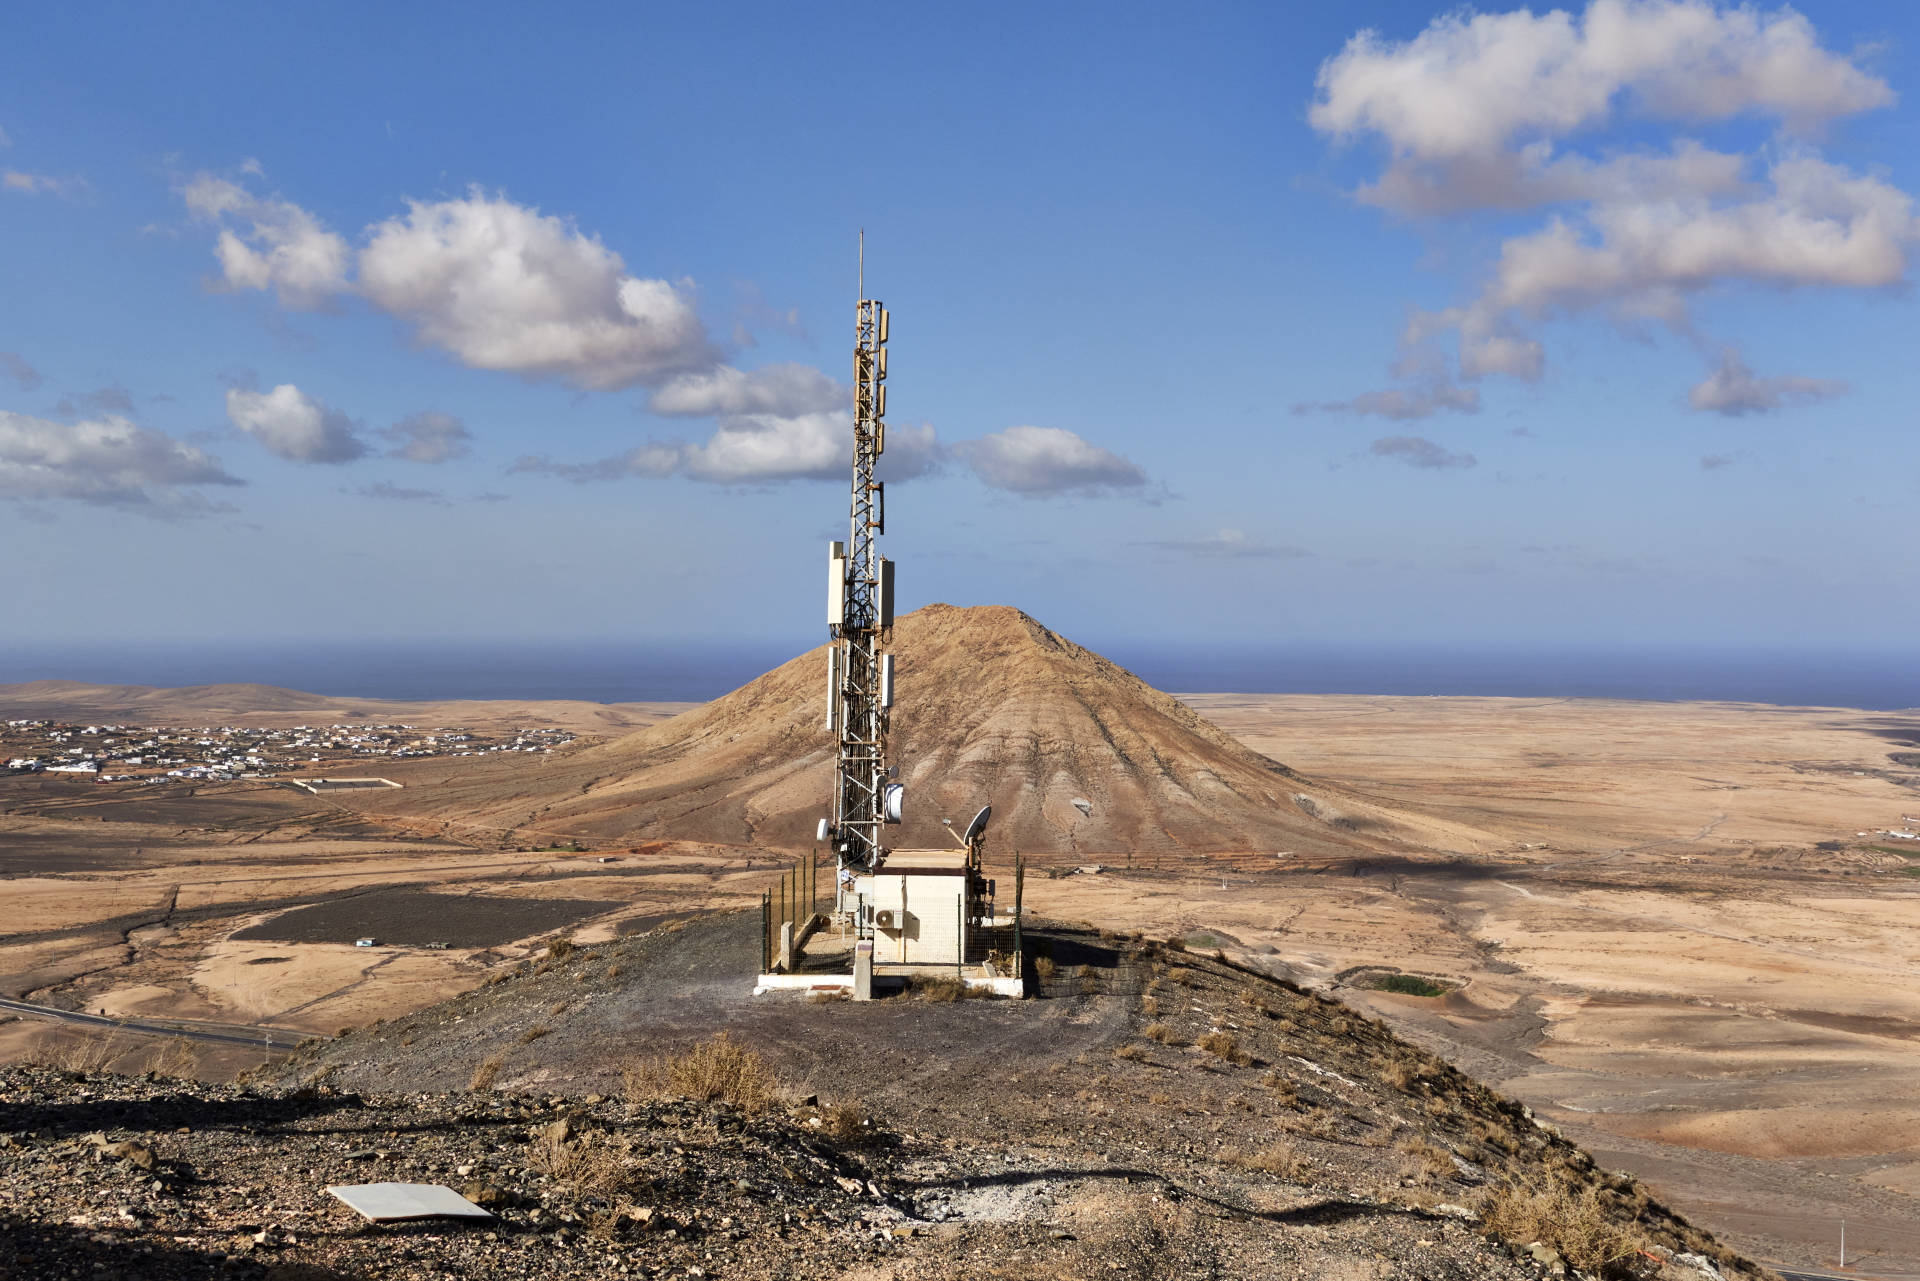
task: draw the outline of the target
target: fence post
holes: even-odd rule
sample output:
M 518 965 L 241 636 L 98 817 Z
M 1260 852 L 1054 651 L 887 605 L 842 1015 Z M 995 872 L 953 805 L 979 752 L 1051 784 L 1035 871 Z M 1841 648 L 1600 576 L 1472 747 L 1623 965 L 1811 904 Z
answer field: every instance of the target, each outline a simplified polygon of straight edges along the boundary
M 1016 850 L 1015 857 L 1014 946 L 1017 970 L 1024 979 L 1023 914 L 1024 864 L 1024 855 Z
M 761 972 L 765 974 L 771 971 L 770 959 L 771 897 L 769 892 L 763 892 L 762 903 L 762 963 Z

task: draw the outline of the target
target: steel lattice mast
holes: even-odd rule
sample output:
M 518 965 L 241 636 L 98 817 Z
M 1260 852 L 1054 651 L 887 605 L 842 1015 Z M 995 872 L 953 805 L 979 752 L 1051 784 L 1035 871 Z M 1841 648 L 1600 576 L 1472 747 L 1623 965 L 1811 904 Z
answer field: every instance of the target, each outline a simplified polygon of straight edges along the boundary
M 878 539 L 884 531 L 884 486 L 873 474 L 885 444 L 887 311 L 881 303 L 864 297 L 863 247 L 861 281 L 856 323 L 854 444 L 848 542 L 830 544 L 829 587 L 829 732 L 838 735 L 837 769 L 831 817 L 822 827 L 833 842 L 841 867 L 871 869 L 885 852 L 882 826 L 900 820 L 900 789 L 890 782 L 886 759 L 886 739 L 892 695 L 893 660 L 886 648 L 893 620 L 893 565 L 879 553 Z

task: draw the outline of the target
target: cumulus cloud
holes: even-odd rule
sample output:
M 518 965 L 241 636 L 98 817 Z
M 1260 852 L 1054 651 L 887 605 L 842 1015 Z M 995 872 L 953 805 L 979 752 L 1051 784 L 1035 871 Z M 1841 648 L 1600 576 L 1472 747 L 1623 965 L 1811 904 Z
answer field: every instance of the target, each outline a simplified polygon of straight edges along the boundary
M 652 442 L 608 458 L 584 463 L 555 462 L 541 455 L 520 458 L 510 470 L 553 475 L 575 482 L 678 475 L 713 484 L 754 485 L 804 479 L 847 480 L 851 465 L 851 425 L 843 414 L 822 413 L 794 416 L 746 415 L 722 419 L 712 436 L 700 443 Z M 886 480 L 905 480 L 924 474 L 939 464 L 942 453 L 934 427 L 889 424 L 878 474 Z
M 36 368 L 23 357 L 13 352 L 0 352 L 0 370 L 15 381 L 24 390 L 34 390 L 42 384 L 43 378 Z
M 349 249 L 345 238 L 327 228 L 316 216 L 290 201 L 257 196 L 242 186 L 203 172 L 188 182 L 181 193 L 191 215 L 220 228 L 214 252 L 222 273 L 214 285 L 225 290 L 274 290 L 284 306 L 306 311 L 327 306 L 348 287 Z
M 1844 382 L 1797 376 L 1760 377 L 1754 374 L 1732 348 L 1722 351 L 1719 365 L 1708 377 L 1689 391 L 1689 404 L 1696 410 L 1733 416 L 1774 411 L 1789 405 L 1809 403 L 1843 394 L 1848 388 Z
M 717 357 L 687 292 L 670 281 L 630 276 L 621 257 L 565 220 L 474 189 L 464 199 L 410 203 L 408 214 L 376 224 L 359 258 L 359 289 L 376 306 L 413 324 L 421 340 L 443 348 L 470 367 L 557 379 L 596 391 L 657 382 L 712 365 Z
M 1273 544 L 1237 529 L 1223 528 L 1211 534 L 1195 538 L 1151 541 L 1140 545 L 1206 559 L 1293 559 L 1310 557 L 1312 553 L 1300 548 Z
M 1892 88 L 1848 56 L 1826 49 L 1812 24 L 1790 9 L 1767 13 L 1694 0 L 1593 0 L 1582 13 L 1450 14 L 1403 43 L 1363 31 L 1321 67 L 1311 118 L 1314 126 L 1335 139 L 1376 138 L 1386 147 L 1386 166 L 1356 197 L 1412 217 L 1541 209 L 1544 222 L 1504 241 L 1477 296 L 1460 306 L 1416 315 L 1403 336 L 1403 353 L 1420 353 L 1450 339 L 1460 379 L 1541 377 L 1546 363 L 1538 328 L 1551 318 L 1595 311 L 1631 328 L 1656 322 L 1696 341 L 1690 300 L 1706 291 L 1734 287 L 1880 289 L 1902 284 L 1920 228 L 1910 196 L 1884 179 L 1829 162 L 1813 147 L 1812 136 L 1831 120 L 1892 104 Z M 1687 137 L 1591 154 L 1567 148 L 1629 120 L 1642 138 L 1650 121 L 1709 126 L 1738 117 L 1771 120 L 1782 135 L 1764 153 L 1729 152 Z M 1769 407 L 1808 397 L 1799 380 L 1733 380 L 1716 371 L 1694 393 L 1695 406 L 1729 413 L 1722 405 Z
M 85 180 L 74 176 L 62 177 L 11 170 L 0 171 L 0 187 L 6 190 L 30 195 L 47 194 L 69 197 L 81 194 L 87 187 Z
M 1395 459 L 1415 468 L 1428 469 L 1471 468 L 1477 464 L 1477 458 L 1469 453 L 1455 453 L 1426 438 L 1414 436 L 1396 436 L 1376 439 L 1370 447 L 1370 452 L 1376 456 Z
M 226 472 L 216 458 L 165 433 L 142 427 L 117 414 L 77 423 L 62 423 L 0 410 L 0 498 L 25 501 L 70 500 L 99 506 L 124 508 L 155 516 L 184 516 L 220 510 L 202 491 L 205 486 L 237 486 L 245 483 Z
M 436 464 L 471 454 L 471 434 L 460 419 L 434 410 L 412 414 L 379 433 L 396 444 L 388 452 L 388 456 L 426 464 Z
M 1149 477 L 1137 464 L 1066 429 L 1022 425 L 954 446 L 954 451 L 985 484 L 1027 497 L 1040 497 L 1067 494 L 1097 495 L 1145 488 Z
M 295 462 L 339 464 L 365 456 L 368 449 L 345 414 L 330 407 L 291 384 L 281 384 L 266 393 L 231 387 L 226 394 L 227 414 L 234 425 L 261 442 L 272 453 Z
M 1439 382 L 1414 388 L 1393 388 L 1365 393 L 1344 401 L 1295 404 L 1292 409 L 1295 414 L 1323 412 L 1375 415 L 1396 420 L 1423 419 L 1444 411 L 1475 413 L 1480 409 L 1479 389 Z
M 1594 0 L 1579 18 L 1565 11 L 1443 14 L 1410 42 L 1389 42 L 1372 30 L 1362 31 L 1319 70 L 1310 119 L 1315 128 L 1340 138 L 1376 133 L 1392 155 L 1388 172 L 1427 190 L 1448 183 L 1458 165 L 1470 181 L 1479 163 L 1540 139 L 1558 138 L 1608 121 L 1620 104 L 1655 118 L 1713 122 L 1751 113 L 1778 118 L 1798 131 L 1894 102 L 1889 85 L 1824 47 L 1810 22 L 1790 9 L 1763 15 L 1750 7 L 1724 8 L 1698 0 Z
M 647 406 L 653 413 L 672 416 L 689 416 L 763 414 L 788 417 L 844 409 L 852 403 L 852 391 L 814 367 L 785 362 L 745 372 L 726 364 L 702 371 L 679 375 L 652 393 Z

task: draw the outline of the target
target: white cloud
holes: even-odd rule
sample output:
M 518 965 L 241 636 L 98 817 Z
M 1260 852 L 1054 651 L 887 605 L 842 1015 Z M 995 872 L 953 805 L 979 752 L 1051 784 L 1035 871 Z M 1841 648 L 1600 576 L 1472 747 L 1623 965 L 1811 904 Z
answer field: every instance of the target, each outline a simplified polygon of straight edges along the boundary
M 1696 410 L 1731 416 L 1769 412 L 1794 404 L 1802 404 L 1841 395 L 1848 389 L 1844 382 L 1797 376 L 1760 377 L 1754 374 L 1732 348 L 1722 351 L 1719 365 L 1709 376 L 1689 391 L 1689 404 Z
M 226 400 L 227 414 L 234 425 L 260 441 L 270 452 L 292 461 L 310 463 L 343 463 L 362 457 L 368 450 L 345 414 L 331 408 L 291 384 L 282 384 L 265 393 L 238 388 L 228 389 Z
M 804 479 L 847 480 L 851 472 L 852 426 L 845 414 L 822 413 L 793 416 L 745 415 L 722 419 L 712 436 L 702 443 L 654 442 L 612 457 L 582 464 L 557 463 L 540 456 L 522 457 L 512 470 L 548 474 L 577 481 L 678 475 L 713 484 L 752 485 Z M 883 479 L 898 481 L 920 476 L 937 465 L 942 454 L 934 427 L 890 424 L 878 472 Z
M 676 416 L 702 416 L 718 414 L 767 414 L 790 417 L 847 408 L 852 399 L 851 390 L 812 366 L 788 363 L 765 366 L 747 373 L 726 364 L 708 370 L 679 375 L 652 393 L 647 407 L 656 414 Z
M 1067 429 L 1032 426 L 1016 426 L 954 447 L 954 451 L 988 485 L 1029 497 L 1074 493 L 1093 494 L 1145 487 L 1149 478 L 1138 465 L 1112 451 L 1094 445 Z
M 1477 413 L 1480 408 L 1480 394 L 1477 388 L 1461 387 L 1441 380 L 1414 387 L 1386 389 L 1364 393 L 1344 401 L 1295 404 L 1292 409 L 1295 414 L 1318 412 L 1351 413 L 1380 416 L 1395 420 L 1422 419 L 1441 412 Z
M 350 256 L 347 241 L 302 207 L 284 200 L 259 197 L 236 184 L 202 172 L 189 181 L 181 193 L 192 215 L 220 228 L 214 252 L 222 271 L 216 286 L 226 290 L 274 290 L 284 306 L 305 310 L 325 307 L 349 288 L 347 277 Z
M 1647 116 L 1705 121 L 1758 112 L 1801 129 L 1894 102 L 1888 84 L 1823 47 L 1810 22 L 1788 9 L 1764 15 L 1749 7 L 1723 8 L 1696 0 L 1594 0 L 1579 19 L 1564 11 L 1442 15 L 1411 41 L 1391 43 L 1372 30 L 1362 31 L 1320 68 L 1310 119 L 1316 129 L 1342 138 L 1374 132 L 1387 142 L 1395 166 L 1445 164 L 1464 158 L 1491 156 L 1533 139 L 1560 137 L 1606 121 L 1623 98 Z
M 70 424 L 0 410 L 0 498 L 31 501 L 64 499 L 102 506 L 121 507 L 159 516 L 191 515 L 218 510 L 198 489 L 207 486 L 236 486 L 244 483 L 226 472 L 215 457 L 159 431 L 145 428 L 117 415 Z
M 1384 172 L 1357 197 L 1414 216 L 1557 207 L 1537 229 L 1505 239 L 1478 295 L 1461 306 L 1416 316 L 1404 335 L 1402 365 L 1431 364 L 1432 344 L 1451 337 L 1459 378 L 1540 378 L 1546 350 L 1534 331 L 1550 317 L 1593 311 L 1635 328 L 1653 320 L 1695 340 L 1690 300 L 1704 291 L 1756 285 L 1777 288 L 1885 288 L 1903 283 L 1920 229 L 1911 197 L 1882 178 L 1828 162 L 1806 141 L 1775 140 L 1766 157 L 1716 150 L 1690 138 L 1596 156 L 1555 149 L 1576 136 L 1592 137 L 1621 116 L 1699 124 L 1755 116 L 1802 135 L 1835 118 L 1890 105 L 1895 95 L 1883 80 L 1823 46 L 1813 24 L 1789 9 L 1768 13 L 1693 0 L 1595 0 L 1581 13 L 1453 14 L 1436 19 L 1414 39 L 1396 44 L 1364 31 L 1322 66 L 1311 121 L 1336 138 L 1375 134 L 1388 149 Z M 1802 388 L 1754 386 L 1722 372 L 1695 389 L 1695 404 L 1806 399 Z
M 1153 541 L 1142 545 L 1206 559 L 1295 559 L 1311 557 L 1312 553 L 1300 548 L 1273 544 L 1237 529 L 1223 528 L 1211 534 L 1195 538 Z
M 1471 453 L 1454 453 L 1424 437 L 1397 436 L 1375 439 L 1369 451 L 1376 456 L 1392 458 L 1419 469 L 1472 468 L 1478 461 Z
M 72 176 L 62 177 L 11 170 L 0 172 L 0 186 L 7 190 L 28 194 L 50 194 L 68 197 L 79 195 L 88 188 L 84 179 Z
M 715 353 L 688 295 L 671 282 L 628 275 L 622 257 L 568 222 L 475 189 L 465 199 L 410 203 L 409 213 L 375 225 L 359 259 L 359 291 L 377 307 L 414 324 L 421 339 L 445 349 L 468 366 L 561 380 L 596 391 L 657 382 L 713 364 Z
M 460 419 L 452 415 L 434 411 L 426 411 L 410 415 L 382 431 L 381 435 L 398 443 L 388 451 L 388 456 L 426 464 L 435 464 L 471 454 L 471 434 Z
M 36 368 L 24 358 L 14 352 L 0 352 L 0 371 L 8 375 L 24 390 L 32 391 L 41 385 L 43 378 Z

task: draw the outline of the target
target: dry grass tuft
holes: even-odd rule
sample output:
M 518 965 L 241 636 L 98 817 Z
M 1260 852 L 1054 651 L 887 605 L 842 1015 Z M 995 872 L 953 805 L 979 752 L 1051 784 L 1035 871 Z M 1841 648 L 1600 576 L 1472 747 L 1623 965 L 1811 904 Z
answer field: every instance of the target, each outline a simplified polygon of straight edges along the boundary
M 491 1090 L 504 1061 L 504 1055 L 496 1054 L 486 1059 L 476 1067 L 467 1087 L 470 1092 L 482 1092 Z
M 572 955 L 575 950 L 575 945 L 571 937 L 557 937 L 548 941 L 546 949 L 546 956 L 551 961 L 561 961 Z
M 1113 1052 L 1115 1058 L 1131 1061 L 1141 1061 L 1146 1059 L 1147 1055 L 1143 1048 L 1137 1045 L 1129 1043 L 1116 1048 Z
M 915 978 L 911 983 L 911 995 L 917 999 L 935 1003 L 949 1003 L 965 999 L 967 992 L 965 984 L 957 978 L 945 977 Z
M 1312 1163 L 1283 1142 L 1274 1142 L 1254 1153 L 1248 1154 L 1232 1148 L 1227 1149 L 1221 1154 L 1222 1162 L 1296 1181 L 1303 1181 L 1312 1175 Z
M 1142 1013 L 1150 1019 L 1156 1017 L 1159 1013 L 1159 1002 L 1153 995 L 1146 995 L 1141 997 L 1141 1005 Z
M 1620 1219 L 1598 1190 L 1590 1185 L 1576 1188 L 1556 1179 L 1544 1188 L 1535 1189 L 1508 1182 L 1489 1191 L 1478 1200 L 1482 1231 L 1520 1248 L 1539 1240 L 1557 1249 L 1570 1266 L 1603 1278 L 1629 1278 L 1635 1274 L 1634 1263 L 1651 1242 L 1641 1231 Z
M 724 1031 L 707 1040 L 696 1044 L 677 1057 L 658 1056 L 632 1063 L 622 1074 L 624 1092 L 629 1101 L 639 1102 L 668 1097 L 685 1097 L 700 1101 L 724 1101 L 754 1115 L 764 1111 L 775 1101 L 776 1083 L 760 1054 L 735 1044 Z
M 822 1108 L 820 1112 L 822 1122 L 821 1133 L 844 1146 L 870 1136 L 869 1118 L 863 1108 L 856 1102 L 843 1102 Z
M 1251 1056 L 1240 1048 L 1232 1035 L 1220 1029 L 1215 1029 L 1202 1036 L 1196 1043 L 1198 1047 L 1236 1066 L 1249 1066 L 1252 1061 Z
M 1179 1043 L 1177 1037 L 1166 1024 L 1159 1022 L 1153 1022 L 1146 1025 L 1142 1030 L 1142 1034 L 1148 1038 L 1161 1044 L 1174 1045 Z
M 552 1029 L 544 1025 L 536 1025 L 529 1028 L 517 1038 L 516 1045 L 524 1046 L 551 1034 Z
M 1052 958 L 1045 956 L 1037 956 L 1033 963 L 1036 977 L 1043 982 L 1049 980 L 1055 975 L 1057 967 Z

